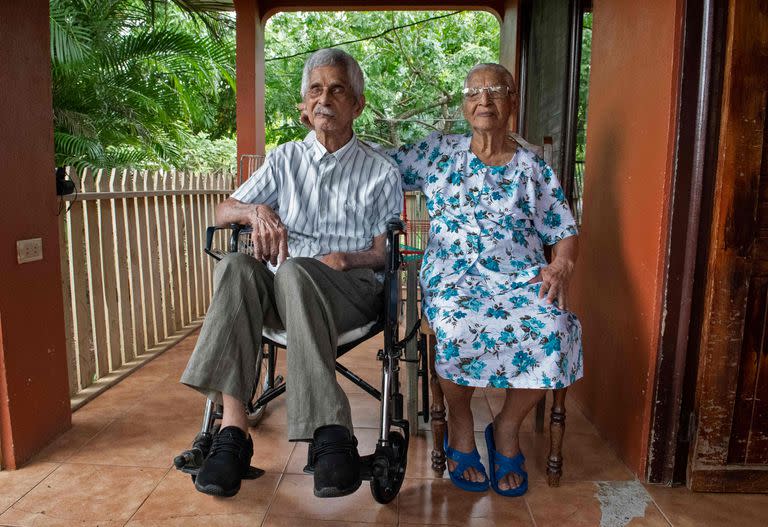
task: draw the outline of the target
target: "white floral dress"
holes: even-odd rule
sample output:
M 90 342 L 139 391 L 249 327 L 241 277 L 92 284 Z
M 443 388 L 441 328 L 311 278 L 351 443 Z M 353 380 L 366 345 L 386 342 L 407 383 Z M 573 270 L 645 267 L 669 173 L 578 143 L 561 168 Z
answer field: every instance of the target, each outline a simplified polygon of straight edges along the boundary
M 405 190 L 420 189 L 425 194 L 430 221 L 429 241 L 424 256 L 420 276 L 423 298 L 423 309 L 436 335 L 436 371 L 442 377 L 461 385 L 480 387 L 519 388 L 559 388 L 571 384 L 583 375 L 580 323 L 574 314 L 538 298 L 540 284 L 528 284 L 547 264 L 543 248 L 578 232 L 560 184 L 550 167 L 541 158 L 521 147 L 505 166 L 486 166 L 469 150 L 470 136 L 435 134 L 418 143 L 389 152 L 401 170 Z

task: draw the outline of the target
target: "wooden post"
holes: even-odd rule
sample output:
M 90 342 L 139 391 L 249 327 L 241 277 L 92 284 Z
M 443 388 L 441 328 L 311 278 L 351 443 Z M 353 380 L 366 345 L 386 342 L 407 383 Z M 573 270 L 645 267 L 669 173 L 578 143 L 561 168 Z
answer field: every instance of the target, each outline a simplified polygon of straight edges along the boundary
M 433 447 L 431 455 L 432 468 L 438 475 L 442 476 L 446 468 L 446 458 L 443 444 L 446 431 L 446 410 L 444 396 L 434 367 L 435 361 L 435 346 L 436 342 L 435 335 L 427 323 L 425 318 L 422 318 L 422 324 L 421 328 L 423 335 L 427 340 L 430 386 L 432 398 L 430 409 L 431 426 L 433 435 Z
M 108 356 L 109 372 L 116 370 L 123 364 L 122 342 L 122 329 L 119 314 L 118 288 L 120 284 L 117 272 L 118 247 L 115 242 L 115 199 L 108 200 L 98 200 L 99 208 L 99 230 L 101 247 L 104 295 L 103 300 L 106 313 L 107 338 L 109 354 Z M 115 169 L 108 171 L 103 171 L 97 183 L 97 192 L 111 191 L 114 187 Z
M 565 400 L 567 388 L 553 390 L 553 404 L 551 409 L 550 426 L 550 451 L 547 463 L 547 473 L 548 485 L 551 487 L 558 487 L 562 473 L 562 466 L 563 462 L 562 453 L 562 447 L 565 428 L 566 415 Z
M 72 293 L 74 301 L 74 314 L 75 338 L 77 353 L 77 366 L 81 390 L 91 384 L 96 373 L 95 351 L 93 339 L 92 320 L 90 313 L 90 305 L 85 235 L 85 210 L 86 204 L 82 202 L 72 203 L 72 208 L 70 212 L 70 239 L 73 274 L 72 283 Z M 83 189 L 84 181 L 90 177 L 89 170 L 84 170 L 81 174 L 78 188 Z
M 122 330 L 122 359 L 124 363 L 133 360 L 136 355 L 136 338 L 135 321 L 132 309 L 132 286 L 128 228 L 129 198 L 114 199 L 115 206 L 113 223 L 115 227 L 116 259 L 118 279 L 119 283 L 117 292 L 120 323 Z M 126 192 L 129 175 L 126 170 L 121 170 L 113 182 L 113 192 Z
M 59 243 L 61 258 L 61 274 L 64 314 L 65 336 L 68 372 L 69 390 L 70 395 L 76 394 L 79 389 L 77 363 L 77 344 L 75 340 L 76 329 L 74 319 L 72 289 L 72 253 L 71 236 L 69 232 L 71 221 L 69 213 L 60 213 L 59 218 Z

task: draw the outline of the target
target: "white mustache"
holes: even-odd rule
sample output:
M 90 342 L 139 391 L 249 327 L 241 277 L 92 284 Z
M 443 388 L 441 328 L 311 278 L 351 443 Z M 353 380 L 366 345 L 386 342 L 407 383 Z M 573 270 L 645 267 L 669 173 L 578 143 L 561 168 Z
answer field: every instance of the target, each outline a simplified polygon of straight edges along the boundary
M 317 106 L 314 110 L 314 115 L 323 115 L 331 117 L 335 117 L 335 112 L 332 110 L 326 107 L 321 106 Z

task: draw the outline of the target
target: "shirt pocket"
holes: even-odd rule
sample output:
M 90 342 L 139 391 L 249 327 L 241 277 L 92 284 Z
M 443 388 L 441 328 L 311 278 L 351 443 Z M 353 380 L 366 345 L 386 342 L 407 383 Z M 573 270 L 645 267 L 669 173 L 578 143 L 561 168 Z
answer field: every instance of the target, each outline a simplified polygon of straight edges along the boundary
M 345 234 L 349 236 L 360 237 L 371 235 L 372 226 L 376 218 L 373 217 L 371 207 L 366 206 L 366 204 L 352 199 L 347 199 L 343 204 L 344 212 Z

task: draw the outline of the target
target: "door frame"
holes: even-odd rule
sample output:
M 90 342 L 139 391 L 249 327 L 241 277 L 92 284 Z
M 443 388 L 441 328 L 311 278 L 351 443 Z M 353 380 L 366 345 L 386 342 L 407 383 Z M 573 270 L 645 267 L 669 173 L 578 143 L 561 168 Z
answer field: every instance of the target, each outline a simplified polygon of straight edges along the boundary
M 684 15 L 682 56 L 679 79 L 671 208 L 667 248 L 667 272 L 664 278 L 664 311 L 660 344 L 657 359 L 646 482 L 669 485 L 685 483 L 689 444 L 693 427 L 692 414 L 696 382 L 704 287 L 707 271 L 711 217 L 718 146 L 727 14 L 727 2 L 711 0 L 702 2 L 686 1 Z
M 746 94 L 755 93 L 768 79 L 754 75 L 765 70 L 756 41 L 751 39 L 753 16 L 761 16 L 751 0 L 705 1 L 701 9 L 693 2 L 687 2 L 684 35 L 685 43 L 681 77 L 674 189 L 664 299 L 666 311 L 657 367 L 647 480 L 654 483 L 686 483 L 692 490 L 730 492 L 768 492 L 768 466 L 728 465 L 733 416 L 740 367 L 741 341 L 752 262 L 750 255 L 756 216 L 748 212 L 756 206 L 761 159 L 748 155 L 747 138 L 755 139 L 755 128 L 740 114 L 731 114 L 731 108 L 752 114 L 760 109 Z

